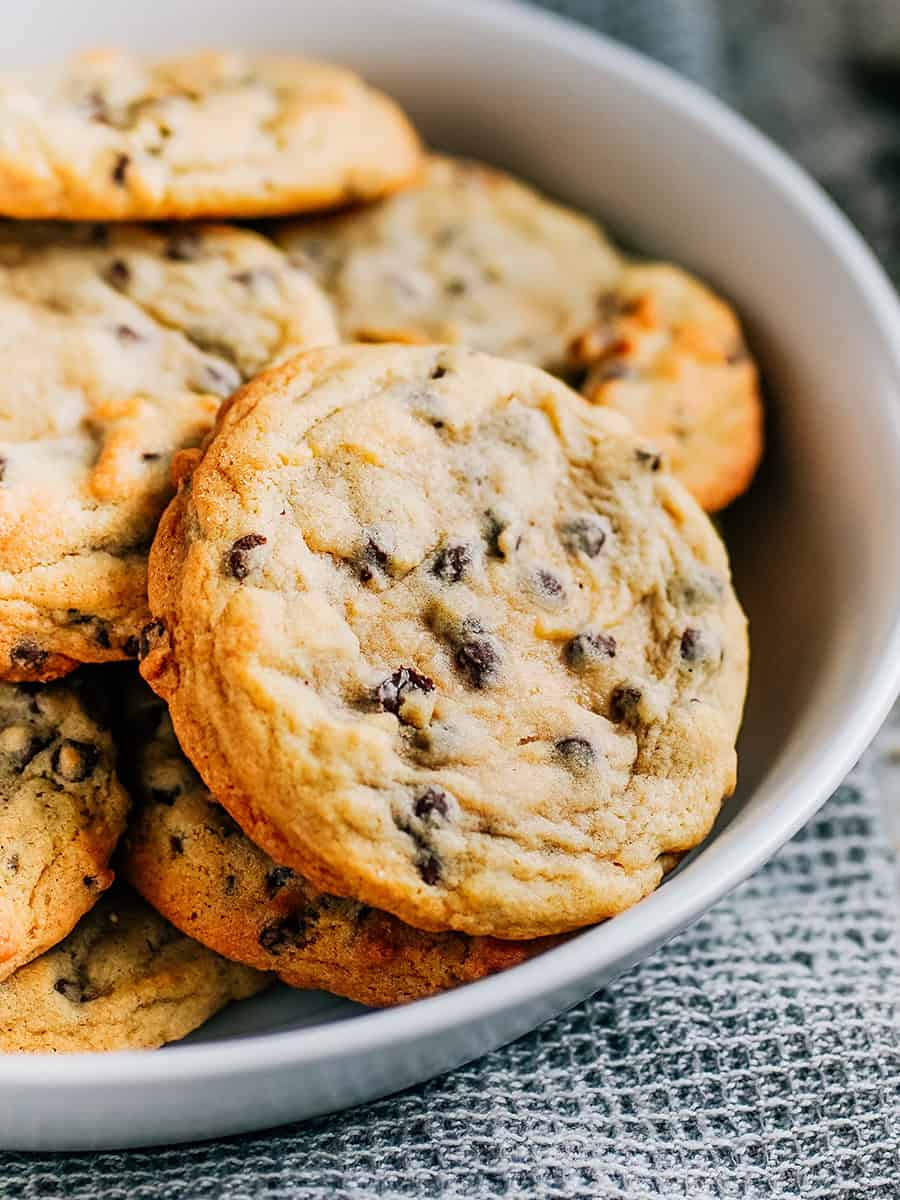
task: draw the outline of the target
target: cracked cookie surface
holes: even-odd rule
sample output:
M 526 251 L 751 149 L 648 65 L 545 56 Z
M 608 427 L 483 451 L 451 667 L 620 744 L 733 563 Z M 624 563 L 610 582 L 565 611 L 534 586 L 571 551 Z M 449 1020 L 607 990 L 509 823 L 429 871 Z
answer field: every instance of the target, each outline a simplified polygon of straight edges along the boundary
M 220 415 L 216 433 L 164 516 L 150 556 L 150 604 L 155 620 L 141 672 L 169 702 L 177 737 L 215 796 L 275 861 L 302 871 L 317 887 L 385 909 L 418 928 L 518 938 L 561 932 L 611 916 L 654 889 L 671 857 L 703 839 L 736 778 L 735 743 L 747 677 L 746 623 L 731 587 L 726 553 L 707 518 L 622 417 L 587 402 L 542 371 L 458 349 L 355 346 L 312 351 L 262 375 L 235 395 Z
M 138 679 L 126 696 L 128 731 L 122 750 L 136 805 L 120 860 L 121 869 L 134 887 L 175 926 L 223 955 L 276 974 L 291 987 L 324 989 L 368 1005 L 390 1005 L 419 999 L 505 969 L 551 947 L 553 939 L 514 942 L 455 933 L 429 933 L 414 929 L 387 913 L 346 898 L 322 893 L 300 874 L 277 863 L 251 842 L 218 804 L 180 750 L 164 704 Z
M 0 684 L 0 981 L 63 939 L 113 881 L 110 859 L 125 825 L 129 800 L 117 777 L 115 748 L 109 729 L 109 709 L 98 680 L 77 677 L 63 683 L 44 685 Z
M 291 268 L 283 255 L 256 234 L 224 226 L 178 226 L 159 231 L 137 227 L 28 225 L 0 224 L 0 340 L 7 367 L 0 389 L 0 679 L 35 680 L 57 677 L 79 663 L 136 656 L 141 628 L 146 624 L 146 555 L 159 515 L 171 495 L 170 466 L 175 451 L 198 443 L 210 427 L 221 399 L 266 365 L 305 346 L 335 339 L 330 305 L 309 278 Z
M 318 209 L 384 194 L 402 185 L 417 168 L 419 141 L 402 111 L 382 93 L 368 87 L 350 70 L 296 58 L 209 51 L 150 62 L 119 51 L 99 51 L 78 56 L 61 66 L 0 74 L 0 213 L 20 218 L 123 219 L 248 216 Z
M 179 932 L 126 886 L 117 883 L 79 923 L 67 939 L 0 984 L 0 1052 L 53 1053 L 155 1048 L 183 1037 L 231 1001 L 247 998 L 266 987 L 269 977 L 218 956 Z

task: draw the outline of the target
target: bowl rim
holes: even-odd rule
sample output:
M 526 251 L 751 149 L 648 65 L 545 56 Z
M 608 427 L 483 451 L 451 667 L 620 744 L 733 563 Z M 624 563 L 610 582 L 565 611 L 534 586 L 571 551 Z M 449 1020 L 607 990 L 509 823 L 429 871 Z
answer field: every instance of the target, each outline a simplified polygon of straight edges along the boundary
M 877 668 L 854 709 L 849 704 L 839 738 L 802 753 L 801 764 L 769 789 L 767 819 L 751 841 L 715 836 L 685 868 L 633 908 L 529 962 L 459 989 L 395 1009 L 378 1010 L 296 1030 L 234 1036 L 206 1044 L 169 1046 L 162 1055 L 130 1050 L 98 1054 L 0 1055 L 3 1085 L 79 1088 L 218 1078 L 235 1073 L 331 1062 L 441 1034 L 450 1028 L 489 1018 L 551 990 L 571 989 L 588 995 L 590 982 L 608 962 L 620 962 L 623 970 L 678 933 L 770 858 L 814 813 L 841 782 L 881 726 L 900 690 L 900 614 L 897 610 Z M 888 278 L 859 233 L 815 181 L 765 135 L 715 97 L 650 58 L 572 20 L 510 0 L 480 0 L 466 5 L 469 21 L 494 35 L 514 24 L 530 30 L 555 49 L 578 55 L 592 68 L 620 77 L 701 126 L 714 140 L 725 141 L 772 185 L 825 239 L 856 284 L 892 363 L 900 391 L 900 302 Z M 447 9 L 455 0 L 395 0 L 414 11 Z

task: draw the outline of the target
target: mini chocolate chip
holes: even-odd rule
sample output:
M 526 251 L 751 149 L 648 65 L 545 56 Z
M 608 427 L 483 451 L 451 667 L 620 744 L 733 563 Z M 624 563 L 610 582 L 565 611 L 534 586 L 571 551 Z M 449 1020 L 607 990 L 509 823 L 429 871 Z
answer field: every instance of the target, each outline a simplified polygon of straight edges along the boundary
M 125 154 L 119 154 L 116 159 L 112 172 L 112 178 L 115 183 L 121 186 L 125 184 L 126 173 L 131 161 L 130 156 Z
M 467 285 L 464 279 L 457 278 L 446 281 L 444 290 L 449 295 L 463 295 L 467 290 Z
M 181 787 L 177 785 L 173 788 L 168 788 L 152 787 L 148 789 L 148 798 L 153 803 L 161 804 L 167 807 L 173 806 L 175 801 L 182 792 Z
M 401 667 L 379 685 L 375 691 L 375 699 L 385 711 L 398 716 L 407 696 L 414 691 L 428 693 L 434 690 L 434 682 L 411 667 Z
M 124 343 L 137 343 L 146 340 L 143 335 L 139 333 L 131 327 L 125 324 L 121 324 L 115 327 L 115 333 L 117 338 Z
M 142 461 L 147 462 L 151 462 L 159 460 L 162 456 L 160 452 L 144 452 L 141 456 Z
M 557 600 L 565 597 L 565 590 L 560 580 L 551 572 L 543 568 L 537 568 L 532 577 L 536 590 L 544 596 L 551 599 Z
M 138 637 L 132 635 L 126 638 L 122 646 L 123 653 L 128 657 L 138 657 L 140 649 L 140 642 Z
M 91 987 L 82 981 L 59 978 L 54 984 L 54 990 L 70 1002 L 74 1004 L 86 1003 L 98 998 L 101 993 L 98 989 Z
M 98 89 L 92 89 L 84 98 L 83 106 L 89 120 L 103 124 L 110 124 L 110 111 L 106 99 Z
M 221 398 L 227 398 L 242 382 L 239 372 L 229 364 L 223 363 L 207 363 L 202 364 L 195 383 L 204 389 Z
M 260 933 L 258 938 L 259 944 L 273 955 L 277 955 L 287 947 L 303 949 L 315 939 L 314 929 L 317 919 L 316 911 L 310 911 L 301 916 L 298 912 L 267 924 Z
M 14 853 L 7 858 L 6 864 L 8 871 L 14 874 L 18 872 L 20 864 L 19 855 Z
M 201 250 L 201 240 L 196 231 L 188 229 L 179 231 L 171 235 L 168 239 L 164 253 L 166 258 L 173 261 L 186 262 L 192 261 L 199 257 Z
M 169 840 L 171 852 L 175 856 L 181 856 L 184 852 L 184 845 L 183 838 L 178 835 L 171 835 Z
M 482 535 L 487 545 L 487 553 L 489 557 L 505 559 L 506 555 L 500 544 L 499 540 L 509 523 L 490 509 L 485 514 L 485 518 L 482 527 Z
M 146 624 L 140 631 L 138 649 L 138 658 L 145 659 L 156 643 L 166 632 L 166 628 L 162 620 L 156 619 Z
M 89 875 L 85 875 L 83 878 L 83 884 L 86 888 L 91 889 L 95 887 L 97 883 L 96 877 Z
M 720 602 L 725 589 L 724 581 L 717 574 L 700 568 L 689 578 L 677 577 L 670 580 L 667 589 L 667 594 L 672 603 L 685 606 L 694 611 Z
M 563 653 L 566 664 L 575 670 L 582 670 L 593 662 L 615 658 L 617 647 L 615 639 L 610 635 L 599 633 L 582 633 L 575 636 L 566 646 Z
M 469 548 L 464 545 L 451 545 L 441 549 L 435 557 L 431 570 L 432 574 L 446 583 L 455 583 L 460 581 L 464 576 L 472 561 Z
M 486 632 L 477 620 L 470 618 L 463 622 L 457 642 L 454 660 L 457 668 L 472 688 L 481 689 L 494 681 L 499 669 L 500 657 L 494 643 L 487 637 L 480 636 Z
M 635 456 L 638 462 L 648 467 L 652 472 L 656 472 L 660 470 L 662 463 L 661 454 L 638 447 L 635 452 Z
M 102 648 L 109 649 L 111 645 L 109 630 L 106 623 L 98 619 L 94 629 L 94 641 Z
M 7 460 L 4 456 L 0 456 L 0 482 L 2 482 L 4 478 L 7 464 Z
M 286 885 L 294 876 L 294 872 L 290 867 L 276 866 L 269 871 L 266 876 L 265 883 L 267 895 L 271 898 Z
M 584 770 L 591 766 L 595 758 L 594 748 L 588 740 L 579 736 L 572 736 L 560 740 L 555 743 L 555 750 L 572 770 Z
M 433 380 L 439 380 L 448 374 L 448 368 L 441 365 L 436 365 L 431 372 L 430 377 Z
M 608 534 L 608 528 L 605 522 L 593 514 L 583 514 L 571 518 L 559 527 L 559 536 L 564 547 L 571 553 L 583 553 L 590 558 L 598 557 L 605 544 Z
M 236 876 L 232 874 L 228 874 L 225 878 L 224 883 L 224 892 L 226 896 L 231 896 L 235 893 L 237 882 Z
M 105 278 L 108 283 L 117 290 L 124 290 L 130 282 L 131 278 L 131 270 L 125 261 L 121 259 L 115 259 L 108 266 L 105 272 Z
M 448 815 L 449 809 L 446 793 L 437 788 L 429 787 L 414 801 L 413 810 L 416 817 L 427 821 L 435 815 L 445 819 Z
M 230 277 L 233 281 L 243 286 L 248 287 L 252 286 L 261 281 L 274 281 L 275 277 L 275 272 L 270 268 L 262 267 L 252 269 L 244 270 L 233 273 Z
M 243 580 L 250 574 L 251 566 L 249 559 L 250 552 L 257 547 L 266 544 L 267 540 L 266 536 L 256 533 L 250 533 L 236 539 L 228 553 L 227 558 L 228 569 L 233 577 L 239 581 Z
M 428 853 L 416 862 L 417 869 L 424 883 L 430 886 L 434 886 L 438 884 L 442 875 L 442 869 L 439 859 L 433 854 Z
M 82 782 L 92 775 L 100 759 L 100 751 L 95 744 L 71 739 L 63 739 L 53 752 L 51 759 L 51 766 L 54 773 L 71 783 Z
M 368 538 L 359 559 L 359 577 L 362 582 L 369 582 L 374 576 L 374 568 L 378 568 L 382 572 L 386 573 L 390 561 L 388 552 L 373 539 Z
M 26 640 L 16 644 L 10 651 L 10 661 L 13 666 L 30 671 L 39 671 L 46 662 L 49 656 L 49 652 L 43 649 L 36 643 L 30 640 Z
M 680 650 L 681 658 L 687 662 L 695 662 L 705 657 L 701 631 L 695 628 L 689 627 L 684 630 L 680 642 Z
M 623 685 L 616 688 L 610 696 L 610 712 L 613 720 L 618 723 L 635 723 L 638 718 L 638 707 L 642 699 L 642 692 L 635 687 Z

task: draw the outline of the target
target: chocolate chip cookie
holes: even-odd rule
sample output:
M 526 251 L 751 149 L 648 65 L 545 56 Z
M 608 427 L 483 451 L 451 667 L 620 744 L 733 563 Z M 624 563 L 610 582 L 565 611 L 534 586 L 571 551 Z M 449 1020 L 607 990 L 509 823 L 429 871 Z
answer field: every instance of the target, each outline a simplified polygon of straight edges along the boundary
M 0 981 L 64 938 L 113 880 L 110 857 L 125 826 L 129 801 L 116 775 L 116 754 L 109 728 L 109 709 L 98 679 L 75 677 L 70 681 L 47 685 L 0 684 Z
M 154 1048 L 185 1036 L 229 1002 L 249 997 L 265 987 L 269 978 L 244 966 L 227 961 L 180 933 L 126 886 L 117 884 L 76 927 L 66 940 L 0 984 L 0 1052 L 74 1052 Z
M 414 186 L 378 204 L 320 220 L 276 226 L 273 235 L 299 265 L 305 265 L 332 298 L 346 341 L 460 342 L 483 351 L 556 369 L 567 363 L 569 342 L 593 322 L 597 298 L 613 286 L 622 268 L 619 256 L 591 221 L 551 201 L 509 175 L 482 164 L 432 156 Z
M 129 733 L 122 748 L 137 804 L 120 861 L 123 872 L 140 893 L 177 927 L 223 955 L 276 974 L 286 983 L 297 988 L 321 988 L 369 1005 L 388 1005 L 415 1000 L 510 967 L 552 946 L 553 938 L 514 942 L 454 933 L 426 933 L 410 927 L 389 914 L 345 898 L 320 892 L 297 872 L 277 864 L 250 841 L 210 794 L 179 748 L 166 708 L 139 679 L 126 695 Z
M 692 276 L 664 263 L 628 266 L 616 287 L 601 299 L 595 323 L 572 344 L 573 358 L 589 369 L 582 391 L 592 402 L 613 408 L 628 417 L 638 432 L 650 439 L 664 455 L 668 466 L 708 512 L 724 508 L 748 487 L 763 452 L 763 414 L 756 367 L 749 355 L 733 311 Z
M 335 331 L 329 304 L 306 274 L 296 271 L 270 243 L 253 233 L 224 226 L 178 226 L 156 231 L 140 227 L 0 224 L 0 342 L 6 367 L 0 389 L 0 679 L 39 680 L 59 676 L 80 662 L 108 661 L 138 654 L 140 629 L 146 624 L 146 556 L 158 518 L 171 493 L 170 470 L 174 453 L 197 444 L 209 429 L 221 399 L 265 365 L 304 346 L 334 339 Z
M 399 107 L 346 69 L 296 58 L 211 52 L 147 62 L 125 52 L 105 51 L 80 55 L 62 66 L 0 74 L 0 214 L 22 218 L 123 219 L 260 215 L 317 209 L 384 194 L 403 184 L 415 170 L 419 159 L 418 139 Z
M 745 620 L 730 585 L 727 556 L 708 519 L 623 418 L 586 401 L 538 369 L 449 347 L 355 346 L 314 350 L 256 378 L 224 407 L 214 436 L 165 514 L 151 553 L 149 579 L 153 626 L 146 631 L 142 673 L 170 705 L 175 732 L 212 792 L 274 861 L 302 872 L 318 888 L 385 909 L 418 928 L 518 938 L 557 933 L 611 916 L 655 888 L 669 856 L 702 840 L 735 781 L 735 744 L 748 672 Z

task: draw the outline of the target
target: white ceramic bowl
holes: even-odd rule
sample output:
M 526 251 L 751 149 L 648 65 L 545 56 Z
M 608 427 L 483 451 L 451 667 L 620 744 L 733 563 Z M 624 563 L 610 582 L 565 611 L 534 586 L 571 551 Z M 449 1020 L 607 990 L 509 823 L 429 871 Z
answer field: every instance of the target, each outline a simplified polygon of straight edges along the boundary
M 501 0 L 191 0 L 159 0 L 137 6 L 113 0 L 25 5 L 3 31 L 2 65 L 41 61 L 89 44 L 124 44 L 152 52 L 215 44 L 300 51 L 351 63 L 406 104 L 433 142 L 510 167 L 559 196 L 596 214 L 639 248 L 678 260 L 710 279 L 739 305 L 763 365 L 771 396 L 771 447 L 759 484 L 727 521 L 738 586 L 751 617 L 754 668 L 741 752 L 741 786 L 707 845 L 656 893 L 631 911 L 533 962 L 464 989 L 399 1010 L 371 1013 L 318 994 L 277 992 L 228 1012 L 183 1044 L 157 1053 L 81 1057 L 9 1057 L 0 1061 L 0 1146 L 30 1149 L 109 1147 L 184 1140 L 258 1128 L 354 1104 L 440 1073 L 514 1038 L 581 999 L 676 933 L 765 860 L 808 818 L 858 757 L 889 709 L 900 678 L 900 314 L 894 294 L 862 243 L 816 186 L 764 139 L 712 100 L 658 67 L 577 27 Z

